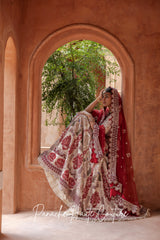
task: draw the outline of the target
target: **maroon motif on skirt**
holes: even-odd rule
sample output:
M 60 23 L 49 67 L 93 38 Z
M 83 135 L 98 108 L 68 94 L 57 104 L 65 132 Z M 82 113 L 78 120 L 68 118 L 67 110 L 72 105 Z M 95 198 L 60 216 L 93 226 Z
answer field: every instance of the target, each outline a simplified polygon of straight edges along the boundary
M 83 193 L 82 197 L 83 199 L 86 198 L 90 187 L 91 187 L 92 179 L 92 174 L 88 177 L 85 188 L 83 189 Z
M 94 194 L 92 194 L 90 201 L 93 207 L 96 207 L 97 205 L 100 201 L 100 199 L 99 194 L 96 190 Z
M 73 160 L 73 167 L 74 169 L 78 169 L 81 165 L 83 160 L 83 154 L 76 156 Z
M 56 158 L 56 154 L 52 152 L 50 152 L 48 156 L 48 160 L 51 162 Z
M 67 150 L 69 146 L 71 139 L 71 135 L 70 135 L 66 137 L 65 137 L 62 142 L 62 146 L 63 150 Z
M 69 177 L 69 170 L 65 170 L 63 174 L 62 173 L 62 178 L 66 181 L 68 181 Z
M 75 184 L 75 182 L 74 178 L 70 177 L 69 180 L 69 188 L 73 188 Z
M 107 176 L 106 178 L 103 167 L 101 167 L 102 177 L 103 182 L 103 186 L 105 197 L 109 200 L 111 200 L 110 195 L 110 188 L 109 184 L 107 180 Z
M 82 138 L 82 134 L 79 134 L 79 135 L 72 144 L 69 151 L 69 155 L 70 154 L 78 147 L 79 140 L 80 142 Z
M 63 168 L 65 160 L 61 158 L 58 158 L 55 163 L 55 165 L 59 168 Z

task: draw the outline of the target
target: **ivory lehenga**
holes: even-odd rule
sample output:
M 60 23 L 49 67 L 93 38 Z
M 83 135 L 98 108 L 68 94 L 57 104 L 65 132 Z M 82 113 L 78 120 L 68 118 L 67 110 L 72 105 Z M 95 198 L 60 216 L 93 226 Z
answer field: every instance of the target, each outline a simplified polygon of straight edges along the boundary
M 48 151 L 44 151 L 38 158 L 39 163 L 43 168 L 50 186 L 55 193 L 69 208 L 65 213 L 68 216 L 75 216 L 83 220 L 88 219 L 98 221 L 128 220 L 138 219 L 150 216 L 150 210 L 139 204 L 137 196 L 133 167 L 126 125 L 120 96 L 117 90 L 112 88 L 112 98 L 111 109 L 109 112 L 108 108 L 101 110 L 93 110 L 91 114 L 85 111 L 79 112 L 74 118 L 58 140 L 52 145 Z

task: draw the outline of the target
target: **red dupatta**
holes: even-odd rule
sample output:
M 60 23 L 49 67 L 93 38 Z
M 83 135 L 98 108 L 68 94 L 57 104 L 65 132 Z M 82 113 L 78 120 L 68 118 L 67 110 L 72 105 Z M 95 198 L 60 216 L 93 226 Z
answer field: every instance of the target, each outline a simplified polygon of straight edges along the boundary
M 110 137 L 109 150 L 108 158 L 109 164 L 108 174 L 108 178 L 110 185 L 110 197 L 115 197 L 113 196 L 120 195 L 124 199 L 140 207 L 138 200 L 135 182 L 134 177 L 133 167 L 131 153 L 128 138 L 127 128 L 125 119 L 122 106 L 121 98 L 117 90 L 113 88 L 112 91 L 112 97 L 111 110 L 112 120 Z M 99 126 L 99 141 L 104 154 L 105 142 L 105 130 L 103 125 L 101 124 L 107 111 L 107 109 L 105 114 L 103 110 L 92 110 L 92 114 L 96 121 Z M 92 161 L 96 163 L 96 157 L 93 149 L 92 157 Z

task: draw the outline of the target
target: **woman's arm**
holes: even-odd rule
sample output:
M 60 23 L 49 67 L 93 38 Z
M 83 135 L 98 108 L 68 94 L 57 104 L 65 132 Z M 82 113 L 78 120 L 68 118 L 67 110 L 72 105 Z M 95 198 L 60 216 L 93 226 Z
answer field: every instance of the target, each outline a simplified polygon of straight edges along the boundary
M 91 103 L 85 108 L 85 112 L 86 111 L 90 113 L 92 112 L 97 103 L 103 99 L 102 92 L 105 90 L 103 89 L 102 89 L 98 97 Z

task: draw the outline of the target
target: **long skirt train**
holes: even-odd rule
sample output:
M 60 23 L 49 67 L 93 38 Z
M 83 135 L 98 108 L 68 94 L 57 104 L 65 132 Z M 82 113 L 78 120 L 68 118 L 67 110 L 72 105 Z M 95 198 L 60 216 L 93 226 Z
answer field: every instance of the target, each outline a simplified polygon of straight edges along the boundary
M 44 151 L 38 158 L 38 162 L 43 168 L 47 179 L 52 189 L 55 193 L 69 208 L 69 209 L 65 211 L 64 215 L 78 217 L 83 220 L 88 219 L 98 221 L 129 220 L 139 219 L 150 216 L 150 209 L 147 209 L 141 205 L 139 206 L 125 200 L 119 195 L 110 198 L 110 185 L 107 178 L 108 174 L 107 163 L 107 157 L 103 155 L 99 158 L 98 163 L 91 162 L 93 148 L 94 134 L 88 118 L 82 111 L 74 117 L 74 118 L 58 140 L 52 145 L 48 151 Z

